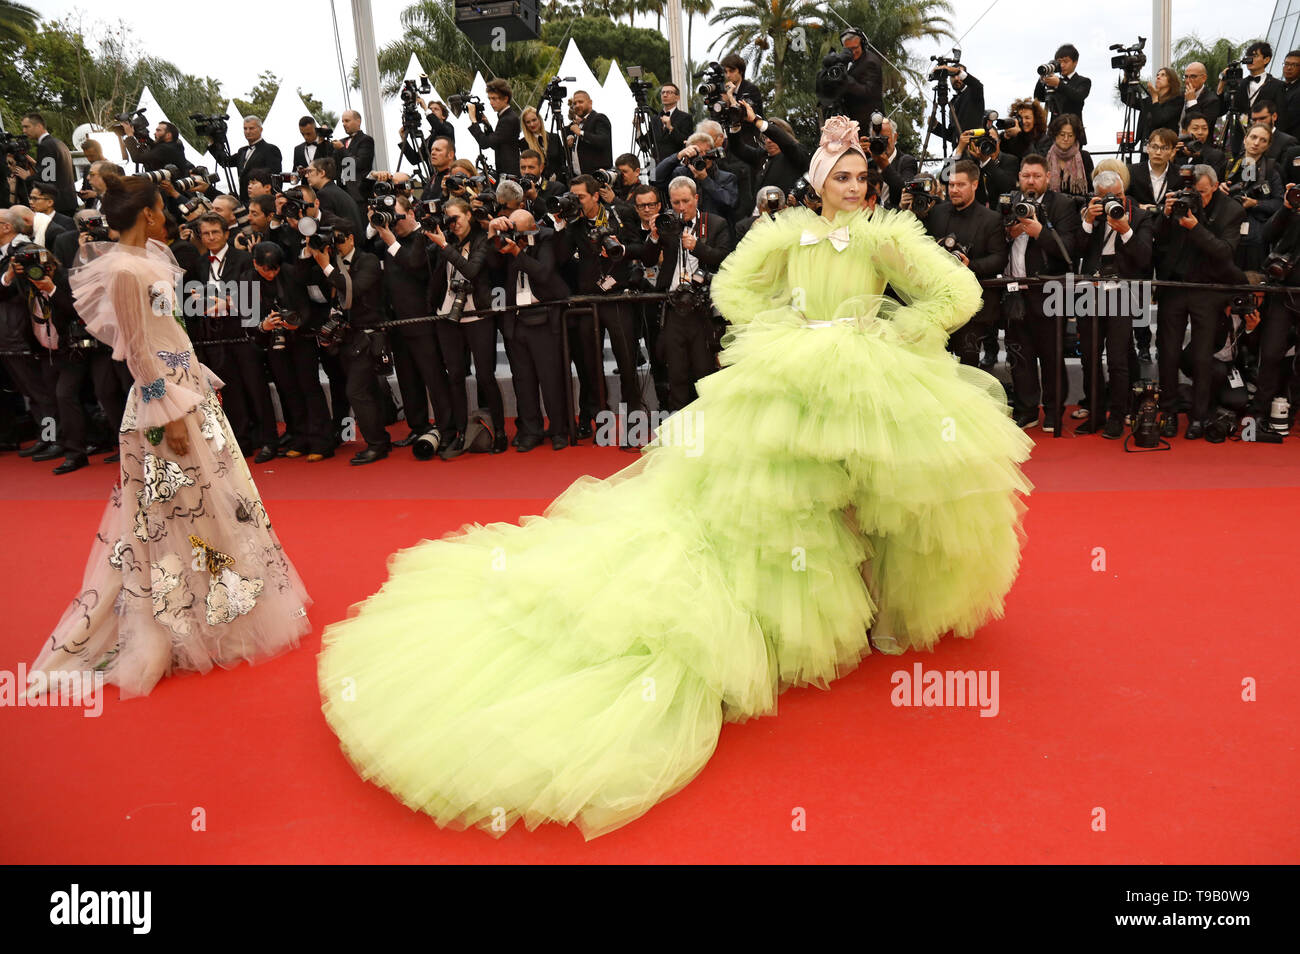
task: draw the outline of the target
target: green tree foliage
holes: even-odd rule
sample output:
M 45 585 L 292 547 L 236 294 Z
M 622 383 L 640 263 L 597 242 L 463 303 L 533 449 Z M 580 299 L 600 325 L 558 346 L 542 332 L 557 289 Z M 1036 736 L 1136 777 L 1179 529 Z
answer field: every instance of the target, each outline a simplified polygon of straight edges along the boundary
M 234 98 L 234 102 L 242 115 L 255 115 L 265 120 L 279 90 L 281 80 L 272 72 L 266 71 L 259 74 L 257 82 L 246 98 Z M 313 117 L 323 125 L 338 126 L 338 113 L 325 110 L 322 102 L 298 88 L 297 92 Z

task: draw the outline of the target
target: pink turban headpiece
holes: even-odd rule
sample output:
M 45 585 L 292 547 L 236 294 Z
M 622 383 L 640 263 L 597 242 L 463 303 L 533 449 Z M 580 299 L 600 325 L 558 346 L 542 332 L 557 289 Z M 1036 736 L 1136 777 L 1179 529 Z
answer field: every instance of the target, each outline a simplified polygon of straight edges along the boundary
M 833 167 L 847 151 L 856 151 L 866 159 L 867 157 L 859 142 L 859 123 L 844 116 L 831 116 L 822 128 L 819 146 L 811 159 L 805 178 L 817 193 L 821 194 L 824 182 Z

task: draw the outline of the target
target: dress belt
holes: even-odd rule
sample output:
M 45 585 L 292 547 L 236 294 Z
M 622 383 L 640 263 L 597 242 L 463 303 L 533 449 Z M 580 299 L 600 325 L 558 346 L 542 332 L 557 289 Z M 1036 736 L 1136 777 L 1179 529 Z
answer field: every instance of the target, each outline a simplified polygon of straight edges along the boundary
M 847 317 L 830 320 L 806 321 L 803 327 L 816 328 L 831 327 L 838 323 L 853 323 L 857 321 L 857 317 Z

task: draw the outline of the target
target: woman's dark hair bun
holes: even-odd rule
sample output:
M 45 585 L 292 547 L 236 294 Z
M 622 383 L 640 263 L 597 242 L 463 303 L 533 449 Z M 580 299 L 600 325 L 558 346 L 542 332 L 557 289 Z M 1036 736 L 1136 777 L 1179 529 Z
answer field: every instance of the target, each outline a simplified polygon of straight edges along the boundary
M 124 176 L 105 169 L 99 174 L 105 185 L 105 192 L 101 201 L 102 210 L 110 227 L 120 232 L 124 232 L 134 226 L 141 210 L 153 206 L 159 195 L 158 187 L 148 178 L 143 176 Z

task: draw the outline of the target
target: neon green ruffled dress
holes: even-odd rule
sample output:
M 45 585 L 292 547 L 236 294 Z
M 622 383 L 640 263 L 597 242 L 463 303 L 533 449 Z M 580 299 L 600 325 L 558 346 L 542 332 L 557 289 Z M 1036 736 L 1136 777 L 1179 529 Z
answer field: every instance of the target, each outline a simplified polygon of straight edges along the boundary
M 1019 469 L 1033 443 L 1011 419 L 1001 384 L 984 372 L 958 364 L 944 349 L 947 334 L 978 310 L 981 290 L 970 272 L 934 243 L 910 214 L 882 211 L 842 214 L 833 222 L 796 208 L 754 226 L 714 279 L 714 301 L 732 325 L 723 341 L 722 369 L 698 382 L 699 399 L 667 420 L 636 462 L 607 479 L 580 477 L 539 516 L 513 524 L 474 525 L 394 554 L 385 586 L 324 632 L 318 672 L 325 716 L 357 772 L 447 827 L 479 826 L 497 835 L 517 821 L 575 823 L 588 839 L 620 827 L 685 786 L 712 756 L 722 723 L 774 713 L 779 692 L 792 685 L 825 685 L 849 671 L 875 646 L 888 652 L 931 648 L 945 632 L 967 637 L 998 616 L 1021 561 L 1023 500 L 1032 488 Z M 882 296 L 887 284 L 905 304 Z

